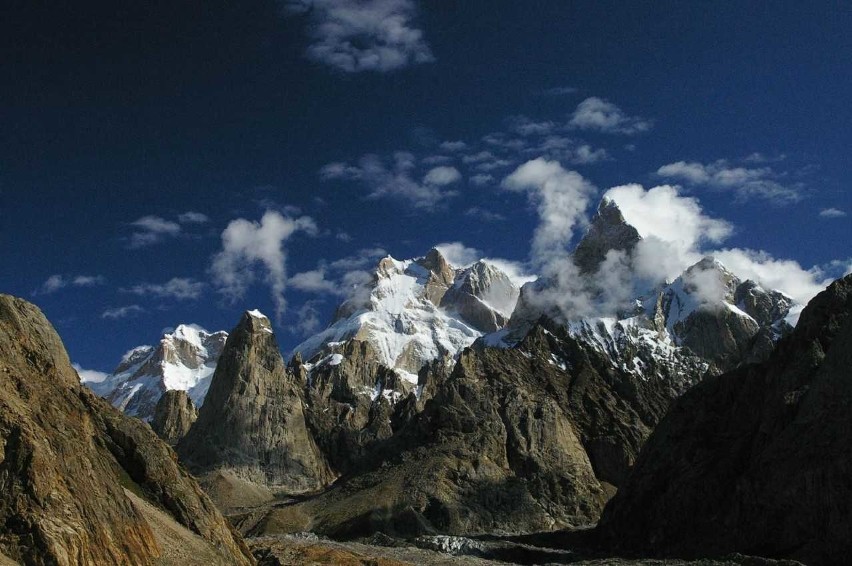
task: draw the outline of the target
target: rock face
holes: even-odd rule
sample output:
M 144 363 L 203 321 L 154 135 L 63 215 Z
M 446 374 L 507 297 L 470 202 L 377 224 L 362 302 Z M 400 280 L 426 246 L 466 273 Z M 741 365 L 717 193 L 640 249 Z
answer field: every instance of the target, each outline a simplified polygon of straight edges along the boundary
M 620 210 L 614 201 L 603 199 L 600 204 L 597 213 L 590 224 L 588 232 L 575 249 L 573 256 L 574 262 L 583 274 L 594 274 L 610 250 L 631 252 L 641 238 L 636 229 L 626 222 Z
M 813 565 L 846 563 L 852 549 L 852 427 L 849 415 L 852 404 L 852 276 L 846 276 L 815 297 L 802 313 L 794 333 L 782 340 L 767 363 L 749 366 L 703 381 L 678 400 L 650 438 L 628 480 L 604 512 L 600 530 L 604 539 L 624 552 L 669 555 L 722 555 L 733 551 L 775 557 L 790 557 Z
M 530 532 L 594 523 L 613 488 L 625 476 L 645 437 L 668 405 L 672 389 L 660 380 L 637 381 L 630 375 L 617 373 L 603 356 L 570 337 L 562 328 L 538 326 L 515 349 L 466 349 L 457 362 L 450 377 L 439 383 L 424 409 L 386 440 L 376 443 L 351 474 L 322 495 L 304 502 L 276 509 L 258 524 L 257 532 L 312 530 L 340 537 L 358 536 L 378 531 L 404 536 L 432 533 Z
M 211 382 L 210 389 L 196 421 L 176 448 L 181 460 L 199 476 L 219 471 L 225 471 L 247 482 L 290 493 L 314 490 L 330 482 L 334 477 L 307 428 L 303 411 L 303 385 L 285 366 L 268 319 L 256 311 L 246 312 L 228 338 Z
M 180 390 L 169 390 L 162 395 L 155 408 L 151 426 L 158 436 L 169 444 L 174 446 L 186 435 L 198 416 L 197 409 L 186 391 Z
M 170 390 L 185 390 L 196 406 L 201 405 L 207 392 L 219 356 L 227 338 L 227 332 L 209 332 L 195 325 L 181 324 L 173 332 L 165 334 L 156 346 L 139 346 L 128 351 L 111 375 L 101 383 L 93 384 L 92 388 L 97 394 L 106 398 L 115 406 L 130 415 L 149 421 L 153 418 L 155 408 L 163 393 Z
M 142 422 L 125 416 L 82 386 L 55 331 L 35 306 L 7 295 L 0 295 L 0 504 L 0 554 L 26 564 L 158 564 L 172 546 L 191 542 L 166 538 L 141 507 L 153 505 L 163 517 L 176 521 L 189 539 L 195 536 L 211 554 L 206 563 L 250 564 L 254 562 L 242 540 L 235 534 L 194 480 L 178 466 L 173 452 Z

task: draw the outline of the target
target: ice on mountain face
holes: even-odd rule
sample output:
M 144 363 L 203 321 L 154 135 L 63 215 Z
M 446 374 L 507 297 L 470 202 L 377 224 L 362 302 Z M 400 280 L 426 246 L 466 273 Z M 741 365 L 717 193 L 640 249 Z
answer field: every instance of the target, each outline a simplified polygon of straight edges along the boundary
M 140 346 L 127 352 L 113 373 L 95 391 L 109 400 L 113 405 L 131 415 L 147 420 L 153 416 L 154 407 L 164 391 L 175 389 L 186 390 L 198 407 L 203 403 L 220 354 L 228 335 L 224 332 L 211 333 L 196 325 L 186 324 L 177 326 L 173 332 L 165 334 L 156 347 Z
M 352 339 L 369 341 L 378 354 L 380 363 L 400 371 L 400 376 L 416 384 L 416 374 L 425 363 L 448 354 L 453 356 L 483 335 L 482 324 L 493 330 L 508 319 L 501 311 L 510 309 L 519 292 L 504 273 L 492 265 L 480 262 L 465 269 L 455 269 L 435 250 L 431 250 L 423 259 L 400 261 L 389 256 L 379 262 L 368 297 L 357 309 L 340 307 L 338 313 L 344 314 L 323 331 L 309 338 L 294 349 L 316 365 L 324 362 L 328 354 L 339 349 L 342 343 Z
M 269 318 L 267 317 L 258 310 L 255 309 L 247 312 L 249 315 L 255 318 L 261 319 L 265 319 Z

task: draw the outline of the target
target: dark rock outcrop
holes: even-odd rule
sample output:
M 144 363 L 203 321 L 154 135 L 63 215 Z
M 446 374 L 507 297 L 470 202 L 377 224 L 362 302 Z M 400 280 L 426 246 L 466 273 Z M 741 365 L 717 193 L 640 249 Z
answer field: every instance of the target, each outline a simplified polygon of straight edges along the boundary
M 186 391 L 180 390 L 169 390 L 162 395 L 155 408 L 151 426 L 158 436 L 172 446 L 176 445 L 188 432 L 192 424 L 197 420 L 198 414 L 197 409 Z
M 674 393 L 662 380 L 641 381 L 618 373 L 604 357 L 569 337 L 562 329 L 538 325 L 517 348 L 465 350 L 450 377 L 437 383 L 431 400 L 388 440 L 376 443 L 351 473 L 325 493 L 303 502 L 275 509 L 256 525 L 255 533 L 311 530 L 339 537 L 358 536 L 380 531 L 406 536 L 428 533 L 528 532 L 594 523 L 613 489 L 626 474 L 647 434 L 663 413 Z
M 220 477 L 222 472 L 250 483 L 287 493 L 298 493 L 318 489 L 331 481 L 334 476 L 308 430 L 303 409 L 304 401 L 302 387 L 295 374 L 285 366 L 268 319 L 255 311 L 247 312 L 229 336 L 218 362 L 207 396 L 196 421 L 176 448 L 183 462 L 202 479 L 209 475 Z
M 600 204 L 597 213 L 591 222 L 588 231 L 579 243 L 573 253 L 573 259 L 582 274 L 594 274 L 598 269 L 610 251 L 617 251 L 630 252 L 642 238 L 634 227 L 626 222 L 620 210 L 614 201 L 607 199 L 603 199 Z
M 7 295 L 0 295 L 0 526 L 0 554 L 26 564 L 157 564 L 175 545 L 199 543 L 210 552 L 204 563 L 249 564 L 254 562 L 247 548 L 192 478 L 177 463 L 174 453 L 142 422 L 125 416 L 80 384 L 57 333 L 34 305 Z M 150 521 L 149 507 L 181 528 L 187 539 L 165 538 L 157 523 Z
M 852 275 L 837 281 L 808 304 L 792 334 L 782 340 L 767 363 L 749 366 L 703 381 L 678 400 L 650 438 L 628 480 L 605 511 L 599 529 L 602 539 L 622 552 L 664 555 L 721 555 L 734 551 L 773 557 L 789 557 L 813 564 L 845 564 L 852 552 L 852 330 Z

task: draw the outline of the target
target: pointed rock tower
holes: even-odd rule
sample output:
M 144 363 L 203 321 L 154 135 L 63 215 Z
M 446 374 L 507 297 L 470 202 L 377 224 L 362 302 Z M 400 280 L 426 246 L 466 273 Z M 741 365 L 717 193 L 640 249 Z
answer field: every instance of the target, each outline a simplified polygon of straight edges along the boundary
M 285 365 L 268 319 L 257 311 L 246 312 L 227 340 L 198 419 L 176 448 L 182 460 L 192 471 L 208 480 L 213 476 L 231 478 L 241 484 L 245 482 L 283 493 L 299 493 L 314 490 L 330 482 L 334 477 L 307 428 L 303 411 L 302 391 L 297 378 Z

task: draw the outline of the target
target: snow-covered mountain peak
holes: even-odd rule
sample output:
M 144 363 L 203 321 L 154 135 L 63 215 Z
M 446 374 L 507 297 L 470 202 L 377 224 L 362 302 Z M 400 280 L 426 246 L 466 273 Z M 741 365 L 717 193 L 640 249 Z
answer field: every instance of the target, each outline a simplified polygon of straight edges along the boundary
M 615 201 L 603 197 L 596 214 L 593 218 L 586 233 L 575 249 L 573 254 L 574 262 L 582 273 L 591 274 L 595 273 L 609 252 L 613 250 L 631 252 L 641 238 L 637 230 L 631 225 L 627 223 Z
M 132 349 L 125 354 L 111 375 L 98 385 L 96 392 L 105 397 L 115 406 L 130 414 L 147 420 L 152 417 L 154 408 L 163 392 L 174 389 L 185 390 L 197 405 L 202 404 L 218 359 L 228 335 L 225 331 L 210 332 L 195 324 L 180 324 L 172 331 L 163 335 L 157 346 L 140 346 Z
M 389 256 L 379 261 L 373 279 L 357 302 L 351 299 L 338 309 L 337 317 L 328 328 L 306 340 L 295 348 L 307 360 L 316 363 L 342 351 L 342 345 L 350 339 L 371 342 L 381 364 L 415 375 L 427 362 L 449 355 L 453 356 L 485 332 L 496 330 L 505 323 L 519 291 L 506 274 L 488 262 L 477 262 L 464 269 L 454 268 L 437 249 L 432 249 L 423 257 L 407 260 L 397 260 Z

